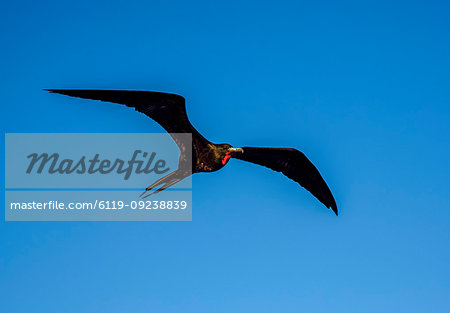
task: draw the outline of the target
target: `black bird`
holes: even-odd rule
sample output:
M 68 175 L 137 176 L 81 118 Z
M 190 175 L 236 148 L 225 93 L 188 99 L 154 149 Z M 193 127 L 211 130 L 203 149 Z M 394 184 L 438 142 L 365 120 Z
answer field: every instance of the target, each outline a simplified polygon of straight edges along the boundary
M 172 137 L 180 149 L 179 169 L 156 181 L 143 192 L 141 196 L 156 187 L 161 187 L 146 196 L 162 191 L 194 173 L 203 172 L 214 172 L 225 166 L 231 157 L 261 165 L 282 173 L 289 178 L 295 181 L 310 192 L 328 208 L 332 209 L 337 216 L 338 212 L 337 206 L 333 196 L 327 185 L 316 168 L 301 151 L 290 148 L 260 148 L 250 147 L 234 148 L 228 144 L 214 144 L 203 137 L 191 124 L 187 116 L 184 97 L 174 94 L 145 91 L 101 90 L 78 90 L 44 89 L 50 92 L 81 98 L 117 103 L 132 107 L 137 111 L 146 115 L 161 125 Z M 177 133 L 192 133 L 192 167 L 188 162 L 185 153 L 187 146 L 177 137 Z

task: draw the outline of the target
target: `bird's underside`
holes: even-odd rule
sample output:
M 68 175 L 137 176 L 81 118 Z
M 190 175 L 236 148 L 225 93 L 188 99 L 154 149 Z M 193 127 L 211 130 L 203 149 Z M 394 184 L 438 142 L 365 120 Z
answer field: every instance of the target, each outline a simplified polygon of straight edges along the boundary
M 178 95 L 158 92 L 142 91 L 100 90 L 78 90 L 46 89 L 47 91 L 75 97 L 117 103 L 132 107 L 137 111 L 143 113 L 157 122 L 170 134 L 180 149 L 180 157 L 179 166 L 177 170 L 160 179 L 148 187 L 141 195 L 146 197 L 159 192 L 175 184 L 193 173 L 217 171 L 227 164 L 230 158 L 234 158 L 261 165 L 282 173 L 305 188 L 327 207 L 332 209 L 338 215 L 336 203 L 332 194 L 316 167 L 311 163 L 305 155 L 296 149 L 284 148 L 259 148 L 251 147 L 235 148 L 227 144 L 213 144 L 202 136 L 192 125 L 187 116 L 184 97 Z M 182 141 L 177 134 L 180 133 L 192 133 L 192 162 L 190 165 L 186 155 L 187 143 Z M 160 187 L 152 192 L 151 191 L 155 188 Z

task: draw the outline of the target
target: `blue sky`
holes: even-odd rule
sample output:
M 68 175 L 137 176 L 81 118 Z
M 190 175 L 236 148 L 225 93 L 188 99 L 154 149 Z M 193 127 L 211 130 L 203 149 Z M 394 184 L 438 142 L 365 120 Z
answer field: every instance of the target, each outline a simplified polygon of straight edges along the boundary
M 193 222 L 0 222 L 0 288 L 3 312 L 410 312 L 448 312 L 450 240 L 449 161 L 450 76 L 449 5 L 443 1 L 313 1 L 142 2 L 132 1 L 11 1 L 2 3 L 0 9 L 2 122 L 3 132 L 162 132 L 159 126 L 144 116 L 116 105 L 58 97 L 41 92 L 42 88 L 140 89 L 173 92 L 186 96 L 189 119 L 210 140 L 234 145 L 295 147 L 304 152 L 320 169 L 336 198 L 341 213 L 338 218 L 294 182 L 264 168 L 234 160 L 218 173 L 195 175 L 193 182 Z

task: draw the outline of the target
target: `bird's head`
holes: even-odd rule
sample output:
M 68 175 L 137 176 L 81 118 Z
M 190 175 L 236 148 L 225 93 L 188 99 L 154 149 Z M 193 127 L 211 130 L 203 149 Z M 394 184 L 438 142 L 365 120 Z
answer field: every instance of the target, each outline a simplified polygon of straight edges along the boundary
M 216 145 L 217 149 L 218 152 L 221 159 L 222 165 L 225 165 L 229 160 L 232 156 L 233 154 L 238 153 L 242 153 L 244 149 L 240 148 L 233 148 L 231 145 L 227 144 L 218 144 L 220 145 Z

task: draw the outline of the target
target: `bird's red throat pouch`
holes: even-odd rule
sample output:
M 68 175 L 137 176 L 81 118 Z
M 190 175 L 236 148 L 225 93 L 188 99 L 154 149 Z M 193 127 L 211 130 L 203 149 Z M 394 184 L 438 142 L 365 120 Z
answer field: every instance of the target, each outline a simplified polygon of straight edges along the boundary
M 225 156 L 222 161 L 222 164 L 225 165 L 231 157 L 231 152 L 227 152 Z

